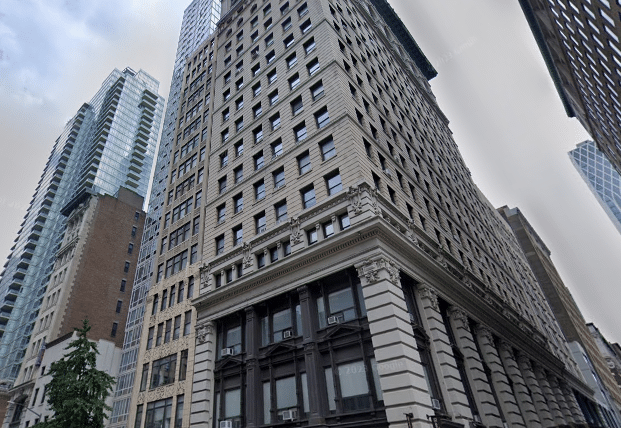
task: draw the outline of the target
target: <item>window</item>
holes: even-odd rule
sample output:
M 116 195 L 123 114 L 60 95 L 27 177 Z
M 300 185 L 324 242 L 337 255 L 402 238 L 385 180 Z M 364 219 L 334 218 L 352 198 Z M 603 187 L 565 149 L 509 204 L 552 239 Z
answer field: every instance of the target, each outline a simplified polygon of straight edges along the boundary
M 264 22 L 264 26 L 265 30 L 267 30 L 272 27 L 272 18 L 269 18 L 268 20 Z
M 118 323 L 116 322 L 114 322 L 112 326 L 111 332 L 110 335 L 112 337 L 116 337 L 117 332 L 118 328 Z
M 243 83 L 243 78 L 241 78 L 236 81 L 236 88 L 238 91 L 243 88 L 244 82 Z
M 153 344 L 154 332 L 155 328 L 154 327 L 150 327 L 148 331 L 148 338 L 146 348 L 147 350 L 152 348 Z
M 332 222 L 330 221 L 328 222 L 327 222 L 322 225 L 324 236 L 326 238 L 334 234 L 334 227 Z
M 257 264 L 257 268 L 259 269 L 265 266 L 265 256 L 263 252 L 256 254 Z
M 253 77 L 257 76 L 259 74 L 260 70 L 260 63 L 257 63 L 257 64 L 253 66 L 251 70 L 252 72 Z M 259 93 L 260 91 L 260 83 L 258 84 L 259 88 Z
M 229 137 L 229 130 L 227 127 L 221 134 L 221 140 L 222 144 L 225 144 Z
M 191 246 L 190 251 L 190 264 L 193 264 L 197 262 L 198 260 L 198 244 L 195 244 Z M 171 304 L 172 302 L 172 295 L 171 297 Z
M 234 206 L 234 213 L 238 213 L 242 211 L 243 207 L 243 195 L 240 193 L 233 198 Z
M 277 113 L 270 118 L 270 123 L 272 131 L 276 130 L 280 125 L 280 117 L 279 113 Z
M 153 301 L 152 312 L 151 314 L 152 316 L 156 314 L 157 312 L 159 300 L 159 295 L 155 293 Z
M 150 388 L 152 389 L 160 386 L 169 384 L 174 382 L 176 369 L 177 354 L 174 354 L 167 357 L 153 361 L 152 366 L 151 381 Z M 147 422 L 148 420 L 148 410 L 147 412 Z
M 310 19 L 307 19 L 305 22 L 300 25 L 300 29 L 302 33 L 303 34 L 304 34 L 310 30 L 312 26 Z
M 228 152 L 226 151 L 220 155 L 220 168 L 227 166 L 228 162 Z
M 273 172 L 274 188 L 274 189 L 278 189 L 283 186 L 285 185 L 285 177 L 284 166 Z
M 350 220 L 348 216 L 348 214 L 343 214 L 338 217 L 339 221 L 340 229 L 343 230 L 349 227 L 350 227 Z
M 227 177 L 225 176 L 218 180 L 219 192 L 221 194 L 225 192 L 226 191 L 227 181 Z
M 301 175 L 311 170 L 312 165 L 311 164 L 310 155 L 308 151 L 306 151 L 297 157 L 297 161 L 299 170 L 299 174 Z
M 315 193 L 314 188 L 311 184 L 311 186 L 301 190 L 301 194 L 303 207 L 304 209 L 309 208 L 315 205 Z
M 273 247 L 269 250 L 270 254 L 270 262 L 272 262 L 272 263 L 278 260 L 279 256 L 278 255 L 278 247 Z
M 295 53 L 293 53 L 293 54 L 288 57 L 287 56 L 286 62 L 289 69 L 293 67 L 297 62 L 297 57 Z
M 185 312 L 184 325 L 184 331 L 183 335 L 185 336 L 189 334 L 190 334 L 191 330 L 192 310 Z
M 315 113 L 315 120 L 318 128 L 320 129 L 326 126 L 329 122 L 329 116 L 328 112 L 327 107 L 325 107 Z
M 268 5 L 264 7 L 263 11 L 264 15 L 265 16 L 271 13 L 271 3 L 269 4 Z
M 257 144 L 261 142 L 263 137 L 263 135 L 262 126 L 260 126 L 256 128 L 255 129 L 253 132 L 254 143 Z
M 254 97 L 258 96 L 261 92 L 261 84 L 260 82 L 258 83 L 252 87 L 253 95 Z
M 122 302 L 123 301 L 119 300 L 118 299 L 115 312 L 118 313 L 122 312 L 121 311 L 122 306 Z
M 269 99 L 270 105 L 274 105 L 278 100 L 278 90 L 274 90 L 271 94 L 268 95 Z
M 302 122 L 302 123 L 293 128 L 295 138 L 297 142 L 303 141 L 307 136 L 307 132 L 306 127 L 304 122 Z
M 240 130 L 243 129 L 244 123 L 243 117 L 240 117 L 235 123 L 236 132 L 242 131 Z
M 299 85 L 300 81 L 299 74 L 297 73 L 290 78 L 288 80 L 289 85 L 291 90 L 293 90 Z
M 264 39 L 266 48 L 272 45 L 274 41 L 273 34 L 274 33 L 271 33 Z
M 325 177 L 328 193 L 328 195 L 333 195 L 338 192 L 342 190 L 342 186 L 340 174 L 339 174 L 338 170 Z
M 283 41 L 285 48 L 289 48 L 295 42 L 293 33 L 292 35 L 291 33 L 288 37 L 283 40 Z
M 299 96 L 290 103 L 291 105 L 292 113 L 294 116 L 301 112 L 303 109 L 303 105 L 302 98 L 303 97 Z
M 262 113 L 262 108 L 261 103 L 259 103 L 253 107 L 253 114 L 255 119 L 259 117 Z
M 271 144 L 272 154 L 272 158 L 275 158 L 283 153 L 283 148 L 282 141 L 283 140 L 279 139 L 278 140 Z
M 165 344 L 169 342 L 171 337 L 172 331 L 172 319 L 170 319 L 165 322 L 164 345 Z
M 237 111 L 238 109 L 239 111 L 242 107 L 243 109 L 244 101 L 242 96 L 235 101 Z
M 313 227 L 313 228 L 308 230 L 307 233 L 308 246 L 309 245 L 311 245 L 317 242 L 317 229 Z
M 265 58 L 266 60 L 266 64 L 269 64 L 274 61 L 275 57 L 275 54 L 274 49 L 267 54 Z
M 234 169 L 234 173 L 235 181 L 236 184 L 242 181 L 243 177 L 243 165 L 240 165 L 240 166 Z
M 311 38 L 306 42 L 305 42 L 303 46 L 305 51 L 306 55 L 310 54 L 315 48 L 316 46 L 314 39 L 315 38 Z
M 126 286 L 126 282 L 128 282 L 124 279 L 122 279 L 121 282 L 120 290 L 121 292 L 125 292 Z
M 140 391 L 142 391 L 146 390 L 148 383 L 148 377 L 149 363 L 143 365 L 140 387 Z
M 320 67 L 319 62 L 317 58 L 315 58 L 307 64 L 307 68 L 309 75 L 312 75 L 319 71 Z
M 274 70 L 270 71 L 267 75 L 268 84 L 272 84 L 273 83 L 277 80 L 277 72 L 275 68 Z
M 237 157 L 241 156 L 243 153 L 243 141 L 241 141 L 239 142 L 234 145 L 236 157 Z
M 308 13 L 308 9 L 306 1 L 304 4 L 297 9 L 298 15 L 300 18 L 304 16 Z
M 335 156 L 336 155 L 334 143 L 332 137 L 329 137 L 331 138 L 325 140 L 321 143 L 320 144 L 320 148 L 322 155 L 323 160 L 325 161 Z
M 263 180 L 260 180 L 260 181 L 254 184 L 255 198 L 256 200 L 260 200 L 264 198 L 265 196 L 265 185 Z
M 223 101 L 227 101 L 230 97 L 231 94 L 230 89 L 227 89 L 223 94 Z
M 239 225 L 232 229 L 232 230 L 234 246 L 240 245 L 242 243 L 243 237 L 243 230 L 242 225 Z
M 256 234 L 260 234 L 266 230 L 266 220 L 265 211 L 263 211 L 255 216 L 255 226 Z
M 274 207 L 275 211 L 276 223 L 279 223 L 286 220 L 287 218 L 287 207 L 286 200 L 283 200 L 275 205 Z
M 231 78 L 231 73 L 230 71 L 226 73 L 223 78 L 223 84 L 225 85 L 230 82 Z M 230 49 L 230 45 L 226 45 L 229 47 Z
M 224 235 L 221 235 L 215 238 L 215 243 L 216 255 L 222 254 L 224 251 L 224 246 L 225 242 Z
M 129 253 L 127 254 L 132 254 L 134 245 L 133 243 L 129 243 L 127 252 Z
M 263 167 L 264 166 L 264 162 L 263 151 L 259 151 L 253 158 L 254 162 L 255 170 L 257 170 Z
M 125 262 L 124 267 L 124 271 L 125 273 L 129 272 L 130 264 L 130 262 Z
M 319 81 L 310 88 L 311 95 L 313 100 L 316 100 L 320 98 L 324 95 L 324 89 L 322 83 L 322 81 Z
M 176 406 L 175 417 L 174 428 L 182 428 L 183 414 L 184 401 L 184 397 L 185 396 L 181 395 L 177 397 L 177 402 Z M 184 373 L 184 379 L 181 379 L 181 368 L 180 371 L 180 380 L 185 380 L 185 370 Z M 140 427 L 140 424 L 135 424 L 134 427 Z M 187 367 L 187 355 L 186 360 L 185 366 Z M 183 353 L 182 354 L 182 363 L 183 361 Z M 183 352 L 187 353 L 187 350 Z
M 289 17 L 283 21 L 282 26 L 283 32 L 285 32 L 289 30 L 292 26 L 291 18 Z

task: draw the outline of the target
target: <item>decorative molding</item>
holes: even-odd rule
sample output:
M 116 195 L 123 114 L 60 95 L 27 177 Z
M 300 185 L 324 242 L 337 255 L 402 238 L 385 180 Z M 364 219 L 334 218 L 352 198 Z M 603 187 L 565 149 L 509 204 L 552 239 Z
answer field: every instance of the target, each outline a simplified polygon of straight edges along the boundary
M 349 214 L 353 217 L 362 213 L 362 195 L 360 186 L 354 187 L 349 187 L 348 191 L 349 203 Z
M 429 299 L 431 306 L 434 310 L 439 311 L 439 307 L 438 296 L 436 290 L 431 287 L 427 285 L 424 285 L 419 288 L 419 294 L 421 299 Z
M 251 268 L 253 264 L 252 256 L 251 251 L 251 245 L 247 242 L 243 242 L 242 246 L 243 252 L 243 266 L 246 270 L 246 268 Z
M 468 316 L 466 312 L 462 309 L 456 306 L 453 306 L 449 307 L 448 312 L 449 317 L 455 321 L 459 321 L 465 325 L 466 327 L 468 324 Z
M 520 351 L 518 351 L 517 360 L 519 364 L 520 365 L 524 367 L 528 370 L 532 371 L 533 369 L 530 358 L 524 353 Z
M 207 337 L 213 334 L 214 330 L 214 326 L 213 322 L 209 321 L 208 322 L 197 324 L 195 328 L 196 334 L 196 339 L 198 344 L 203 344 L 207 341 Z
M 303 235 L 300 229 L 300 221 L 298 217 L 293 217 L 289 220 L 290 230 L 290 237 L 291 245 L 299 244 L 303 242 Z
M 489 344 L 493 346 L 493 336 L 491 330 L 487 327 L 483 325 L 479 324 L 476 329 L 476 333 L 479 337 L 488 339 Z
M 384 257 L 381 257 L 374 260 L 366 260 L 363 262 L 356 265 L 359 277 L 365 279 L 368 285 L 380 281 L 379 270 L 386 270 L 389 276 L 388 280 L 397 286 L 400 282 L 400 277 L 399 268 L 395 262 Z
M 207 264 L 203 264 L 199 269 L 200 279 L 200 289 L 202 289 L 206 288 L 211 285 L 211 266 L 208 262 Z

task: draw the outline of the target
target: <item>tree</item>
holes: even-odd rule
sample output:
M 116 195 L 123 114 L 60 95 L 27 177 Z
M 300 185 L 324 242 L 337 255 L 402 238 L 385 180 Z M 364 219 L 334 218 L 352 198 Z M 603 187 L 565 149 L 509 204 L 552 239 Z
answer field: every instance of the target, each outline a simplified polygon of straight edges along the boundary
M 51 364 L 49 374 L 53 377 L 46 389 L 48 403 L 54 412 L 53 420 L 37 424 L 32 428 L 104 428 L 105 411 L 112 409 L 104 403 L 110 393 L 115 382 L 114 378 L 103 371 L 96 369 L 97 345 L 87 339 L 87 334 L 91 328 L 86 318 L 81 329 L 74 329 L 78 334 L 78 338 L 70 343 L 66 349 L 71 351 L 63 358 Z

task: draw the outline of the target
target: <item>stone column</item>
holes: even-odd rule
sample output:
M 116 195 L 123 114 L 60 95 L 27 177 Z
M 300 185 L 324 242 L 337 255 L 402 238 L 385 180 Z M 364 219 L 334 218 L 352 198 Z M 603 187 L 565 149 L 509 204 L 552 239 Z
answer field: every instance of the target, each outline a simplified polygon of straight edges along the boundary
M 477 330 L 477 336 L 484 361 L 486 362 L 491 371 L 492 380 L 501 407 L 507 423 L 509 424 L 511 428 L 518 427 L 526 427 L 519 408 L 517 404 L 508 382 L 507 376 L 495 346 L 491 332 L 489 329 L 483 326 L 479 326 Z
M 214 376 L 213 372 L 214 368 L 216 345 L 215 324 L 210 321 L 204 322 L 197 322 L 195 329 L 196 335 L 196 343 L 194 365 L 194 373 L 192 387 L 190 418 L 190 427 L 195 428 L 210 428 L 213 424 L 212 420 L 213 416 L 212 412 L 214 391 L 213 392 Z
M 449 317 L 452 324 L 456 343 L 464 357 L 464 365 L 472 388 L 475 401 L 479 410 L 482 423 L 487 426 L 502 426 L 502 421 L 494 398 L 483 367 L 474 339 L 469 327 L 468 316 L 463 310 L 453 306 L 449 310 Z
M 539 366 L 534 366 L 534 373 L 544 395 L 545 399 L 548 404 L 549 409 L 554 421 L 555 425 L 566 425 L 566 422 L 561 411 L 555 395 L 552 390 L 548 381 L 547 376 L 544 370 Z
M 313 324 L 313 313 L 317 314 L 308 287 L 305 285 L 297 289 L 299 296 L 301 311 L 305 364 L 306 369 L 309 400 L 309 413 L 310 411 L 309 423 L 311 426 L 325 424 L 324 416 L 327 410 L 322 408 L 323 400 L 320 391 L 326 391 L 325 382 L 325 378 L 321 364 L 319 352 L 317 348 L 316 335 L 317 328 Z
M 391 428 L 409 428 L 405 413 L 411 413 L 412 428 L 432 428 L 426 415 L 433 415 L 430 396 L 410 322 L 403 292 L 400 285 L 399 270 L 395 263 L 383 256 L 377 256 L 356 265 L 361 282 L 380 380 L 388 422 Z M 380 367 L 391 367 L 382 371 Z
M 246 389 L 245 412 L 246 427 L 251 428 L 261 425 L 263 421 L 259 419 L 261 413 L 259 408 L 261 400 L 250 398 L 260 396 L 262 391 L 260 367 L 259 368 L 257 357 L 259 347 L 260 335 L 260 330 L 257 315 L 254 307 L 245 308 L 246 320 L 245 336 L 246 364 Z
M 436 367 L 441 384 L 446 395 L 445 405 L 448 413 L 455 416 L 461 416 L 471 420 L 473 416 L 465 392 L 457 365 L 443 319 L 439 309 L 437 293 L 433 288 L 427 285 L 423 285 L 418 289 L 418 293 L 423 309 L 421 314 L 431 341 L 430 347 L 436 363 Z
M 524 420 L 526 424 L 529 428 L 542 428 L 541 422 L 529 393 L 529 392 L 514 356 L 513 350 L 510 344 L 504 340 L 500 342 L 499 350 L 499 354 L 506 372 L 513 385 L 513 391 Z
M 554 419 L 550 412 L 541 388 L 538 382 L 529 359 L 525 354 L 520 353 L 517 360 L 518 366 L 521 372 L 526 385 L 531 392 L 533 404 L 539 416 L 539 419 L 543 428 L 550 428 L 554 427 Z
M 586 421 L 577 401 L 575 396 L 570 387 L 564 381 L 560 381 L 559 385 L 567 403 L 573 416 L 575 422 L 579 425 L 586 425 Z
M 559 385 L 558 380 L 554 375 L 548 375 L 548 381 L 552 390 L 552 391 L 556 398 L 561 411 L 564 417 L 568 424 L 573 424 L 575 421 Z

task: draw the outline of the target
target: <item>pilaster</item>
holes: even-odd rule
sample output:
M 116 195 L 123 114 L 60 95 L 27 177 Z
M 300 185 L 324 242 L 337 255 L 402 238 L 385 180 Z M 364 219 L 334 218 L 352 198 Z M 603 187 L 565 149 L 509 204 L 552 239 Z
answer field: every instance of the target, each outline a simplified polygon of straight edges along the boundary
M 569 407 L 574 419 L 575 423 L 580 426 L 586 426 L 586 421 L 577 401 L 573 393 L 569 387 L 564 381 L 560 381 L 559 385 Z
M 514 394 L 526 425 L 530 428 L 541 428 L 542 425 L 524 380 L 514 356 L 513 350 L 510 344 L 505 341 L 501 341 L 499 348 L 499 354 L 508 377 L 511 380 Z
M 475 401 L 479 410 L 482 423 L 487 426 L 502 426 L 502 421 L 494 398 L 489 384 L 488 384 L 483 365 L 476 347 L 475 339 L 469 327 L 468 318 L 467 314 L 462 310 L 456 307 L 451 307 L 449 310 L 449 317 L 452 324 L 455 335 L 455 340 L 464 357 L 464 365 L 472 387 Z
M 423 309 L 422 313 L 428 334 L 430 334 L 432 354 L 437 363 L 438 376 L 445 392 L 447 400 L 445 404 L 447 411 L 451 416 L 472 419 L 473 415 L 468 403 L 461 377 L 454 356 L 453 351 L 442 316 L 439 309 L 437 293 L 433 288 L 427 285 L 423 285 L 418 291 Z
M 538 382 L 529 359 L 525 354 L 520 353 L 517 360 L 518 366 L 521 372 L 526 385 L 531 392 L 533 404 L 539 416 L 539 419 L 543 428 L 552 428 L 554 425 L 554 420 L 546 402 L 543 392 Z
M 259 346 L 260 332 L 257 315 L 254 307 L 251 306 L 245 309 L 246 321 L 245 335 L 246 351 L 246 397 L 256 396 L 261 390 L 261 376 L 257 358 L 257 353 Z M 260 415 L 259 405 L 260 400 L 248 399 L 245 402 L 245 415 L 247 428 L 253 428 L 262 423 L 259 419 Z
M 566 425 L 566 422 L 561 411 L 555 395 L 552 390 L 548 381 L 547 376 L 545 372 L 542 368 L 538 366 L 534 366 L 534 371 L 535 375 L 543 393 L 551 414 L 554 420 L 555 425 Z
M 569 425 L 576 423 L 575 422 L 573 416 L 559 385 L 558 380 L 554 375 L 548 375 L 548 381 L 553 392 L 556 397 L 558 403 L 563 416 Z
M 400 285 L 399 270 L 395 263 L 382 255 L 356 265 L 361 282 L 378 370 L 388 422 L 391 428 L 408 428 L 408 422 L 404 414 L 411 413 L 412 428 L 431 428 L 427 415 L 433 415 L 431 400 L 409 318 L 403 292 Z
M 196 334 L 195 362 L 192 389 L 190 418 L 190 427 L 195 428 L 208 428 L 212 426 L 212 417 L 213 401 L 212 403 L 214 375 L 213 372 L 214 367 L 216 343 L 215 326 L 213 322 L 207 321 L 208 322 L 197 323 L 195 330 Z
M 477 336 L 484 361 L 486 362 L 491 371 L 491 377 L 504 415 L 507 422 L 511 428 L 518 427 L 526 427 L 512 391 L 509 384 L 507 376 L 495 346 L 491 332 L 487 327 L 480 326 L 477 330 Z

